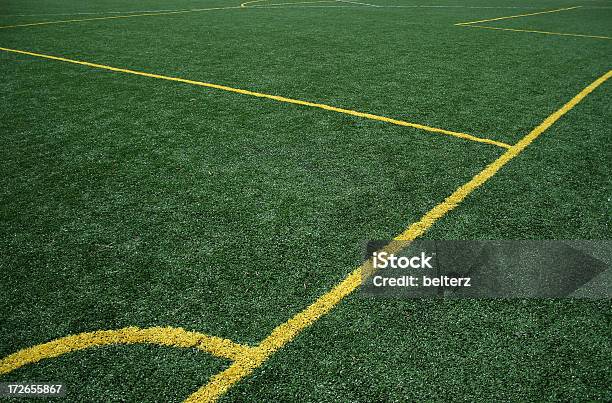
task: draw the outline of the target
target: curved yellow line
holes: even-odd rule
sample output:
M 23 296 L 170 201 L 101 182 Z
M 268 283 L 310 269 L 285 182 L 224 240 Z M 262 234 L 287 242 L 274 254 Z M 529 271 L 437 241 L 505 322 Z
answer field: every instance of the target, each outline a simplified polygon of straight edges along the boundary
M 44 359 L 57 357 L 72 352 L 102 346 L 116 344 L 130 344 L 145 343 L 171 347 L 190 348 L 196 348 L 219 357 L 235 360 L 242 356 L 250 353 L 251 347 L 239 344 L 227 339 L 207 335 L 202 333 L 187 331 L 181 328 L 165 327 L 153 327 L 144 329 L 136 327 L 127 327 L 121 329 L 96 331 L 67 336 L 28 348 L 23 349 L 0 360 L 0 375 L 6 374 L 28 364 L 35 363 Z

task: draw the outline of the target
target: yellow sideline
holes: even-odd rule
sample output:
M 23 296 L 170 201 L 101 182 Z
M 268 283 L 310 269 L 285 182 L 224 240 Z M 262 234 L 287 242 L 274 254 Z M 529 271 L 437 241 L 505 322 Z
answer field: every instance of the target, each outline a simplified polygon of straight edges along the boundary
M 582 37 L 589 38 L 604 39 L 611 40 L 612 37 L 593 35 L 579 34 L 565 33 L 546 31 L 535 30 L 519 29 L 506 28 L 486 26 L 476 25 L 460 25 L 469 28 L 477 28 L 495 30 L 515 32 L 519 32 L 532 33 L 552 35 L 561 36 Z
M 35 363 L 41 360 L 60 356 L 72 352 L 105 345 L 146 343 L 172 347 L 191 348 L 196 348 L 219 357 L 235 360 L 250 353 L 251 347 L 239 344 L 227 339 L 207 335 L 202 333 L 187 331 L 181 328 L 163 327 L 154 327 L 142 329 L 137 327 L 127 327 L 122 329 L 110 330 L 103 330 L 67 336 L 18 351 L 0 360 L 0 375 L 8 373 L 25 365 Z
M 196 9 L 182 10 L 159 12 L 154 12 L 137 14 L 115 15 L 117 16 L 98 17 L 75 19 L 48 21 L 1 26 L 0 29 L 4 29 L 35 26 L 70 23 L 78 22 L 103 20 L 120 19 L 150 16 L 168 15 L 189 13 L 207 11 L 220 10 L 237 9 L 242 8 L 239 6 L 230 6 L 226 7 L 220 7 Z
M 475 21 L 458 23 L 454 25 L 468 25 L 486 22 L 496 21 L 508 19 L 518 18 L 530 16 L 537 15 L 552 13 L 571 10 L 576 9 L 582 6 L 573 6 L 575 7 L 564 8 L 544 11 L 524 14 L 500 17 Z
M 330 291 L 320 297 L 311 305 L 284 323 L 275 328 L 272 333 L 246 355 L 241 357 L 225 370 L 212 377 L 209 383 L 188 397 L 187 402 L 206 402 L 215 401 L 234 385 L 264 363 L 271 355 L 293 340 L 300 333 L 330 311 L 346 297 L 359 287 L 363 273 L 371 269 L 371 262 L 367 261 L 348 275 L 345 279 Z M 455 191 L 442 202 L 425 214 L 419 221 L 414 223 L 402 233 L 397 236 L 394 240 L 411 241 L 425 233 L 437 221 L 456 207 L 469 195 L 497 173 L 504 166 L 518 155 L 544 132 L 588 95 L 612 76 L 612 69 L 590 84 L 561 108 L 549 116 L 540 124 L 496 160 Z
M 90 21 L 120 19 L 140 17 L 151 16 L 158 16 L 189 13 L 208 11 L 246 8 L 246 4 L 259 2 L 265 0 L 256 0 L 243 3 L 239 6 L 233 6 L 206 8 L 160 11 L 154 11 L 148 12 L 144 11 L 139 13 L 131 13 L 126 10 L 126 14 L 110 16 L 60 20 L 47 21 L 0 26 L 0 29 L 4 29 L 36 26 L 72 23 Z M 274 4 L 266 4 L 265 6 L 287 5 L 294 4 L 336 2 L 336 0 L 320 0 L 316 1 L 310 1 L 286 3 Z
M 505 143 L 464 133 L 447 130 L 404 121 L 357 111 L 306 101 L 230 87 L 222 85 L 167 76 L 114 67 L 105 65 L 76 60 L 55 56 L 8 48 L 0 47 L 0 51 L 21 54 L 96 68 L 117 72 L 158 79 L 177 82 L 216 89 L 235 93 L 287 103 L 311 107 L 373 120 L 389 123 L 396 125 L 414 128 L 430 132 L 447 135 L 477 142 L 493 145 L 504 148 L 510 148 L 510 145 Z

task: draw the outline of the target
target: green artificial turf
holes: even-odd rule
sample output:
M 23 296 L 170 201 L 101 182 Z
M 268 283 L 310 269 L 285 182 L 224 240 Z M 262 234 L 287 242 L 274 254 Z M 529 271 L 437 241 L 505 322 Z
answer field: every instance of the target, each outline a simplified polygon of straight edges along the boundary
M 0 356 L 69 334 L 131 326 L 175 326 L 254 345 L 325 292 L 361 262 L 364 240 L 391 239 L 504 152 L 501 148 L 434 133 L 270 100 L 0 51 Z M 583 4 L 580 10 L 487 23 L 492 26 L 611 36 L 612 5 L 609 1 L 468 2 L 446 0 L 435 3 L 446 7 L 372 7 L 340 3 L 271 8 L 221 10 L 0 29 L 0 46 L 318 102 L 514 143 L 610 68 L 611 41 L 457 27 L 456 23 Z M 355 294 L 307 330 L 224 396 L 229 401 L 304 400 L 308 401 L 495 400 L 610 400 L 611 307 L 610 300 L 410 301 L 367 299 Z M 424 235 L 431 239 L 610 239 L 610 143 L 611 85 L 607 82 L 572 110 L 523 153 Z M 229 363 L 195 350 L 133 345 L 92 349 L 25 366 L 0 380 L 65 380 L 71 401 L 172 401 L 184 399 Z M 107 16 L 116 12 L 237 6 L 241 1 L 93 1 L 0 1 L 0 25 Z M 416 1 L 377 0 L 373 3 L 388 6 L 424 5 Z

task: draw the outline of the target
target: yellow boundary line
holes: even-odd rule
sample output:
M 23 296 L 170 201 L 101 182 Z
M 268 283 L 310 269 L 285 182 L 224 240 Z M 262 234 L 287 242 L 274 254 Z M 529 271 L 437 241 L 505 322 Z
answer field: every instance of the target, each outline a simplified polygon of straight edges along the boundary
M 46 59 L 59 61 L 111 71 L 158 79 L 177 82 L 216 89 L 245 95 L 298 105 L 311 107 L 344 114 L 392 124 L 402 126 L 414 128 L 439 134 L 443 134 L 467 140 L 496 146 L 508 149 L 510 145 L 505 143 L 464 133 L 447 130 L 390 118 L 342 108 L 335 107 L 328 105 L 257 92 L 204 82 L 137 71 L 71 59 L 26 51 L 0 47 L 1 51 L 38 57 Z
M 100 346 L 119 344 L 141 344 L 145 343 L 178 348 L 195 348 L 219 357 L 236 360 L 243 356 L 250 354 L 251 347 L 239 344 L 227 339 L 207 335 L 202 333 L 187 331 L 181 328 L 163 327 L 154 327 L 143 329 L 134 326 L 115 330 L 103 330 L 68 336 L 21 350 L 0 360 L 0 375 L 8 373 L 25 365 L 35 363 L 41 360 L 60 356 L 72 352 Z
M 479 28 L 484 29 L 505 31 L 516 32 L 533 33 L 560 36 L 582 37 L 589 38 L 603 39 L 612 40 L 612 37 L 592 35 L 580 34 L 565 33 L 545 31 L 536 30 L 518 29 L 506 28 L 496 27 L 477 25 L 460 25 L 469 28 Z
M 267 337 L 247 355 L 234 362 L 230 367 L 211 378 L 210 382 L 191 395 L 186 402 L 204 402 L 215 401 L 243 378 L 249 375 L 274 353 L 290 342 L 305 329 L 329 312 L 347 296 L 357 289 L 361 283 L 362 273 L 371 271 L 371 261 L 367 261 L 348 275 L 344 280 L 305 309 L 274 329 L 271 334 Z M 394 239 L 404 241 L 410 241 L 416 239 L 424 233 L 441 218 L 456 207 L 469 195 L 497 173 L 504 166 L 518 155 L 544 132 L 588 95 L 612 76 L 612 69 L 584 89 L 561 108 L 549 116 L 539 125 L 502 155 L 470 180 L 456 190 L 442 202 L 425 214 L 419 221 L 414 223 Z M 385 249 L 393 248 L 393 242 L 390 247 Z
M 97 17 L 77 19 L 58 20 L 54 21 L 48 21 L 1 26 L 0 29 L 5 29 L 23 27 L 40 26 L 44 25 L 59 24 L 80 22 L 118 19 L 133 18 L 137 17 L 154 16 L 169 15 L 189 13 L 208 11 L 219 10 L 239 9 L 241 6 L 230 6 L 226 7 L 207 8 L 159 12 L 155 12 L 136 14 L 114 15 L 116 16 Z
M 73 19 L 47 21 L 0 26 L 0 29 L 8 29 L 24 27 L 40 26 L 58 24 L 62 24 L 82 22 L 132 18 L 138 17 L 171 15 L 209 11 L 248 8 L 245 4 L 256 3 L 263 1 L 271 1 L 269 0 L 254 0 L 242 4 L 238 6 L 217 7 L 211 8 L 191 9 L 157 12 L 153 11 L 149 12 L 133 13 L 126 12 L 126 14 L 100 17 L 96 17 Z M 262 8 L 269 6 L 296 4 L 319 3 L 329 3 L 336 2 L 336 0 L 320 0 L 316 1 L 307 1 L 287 3 L 269 4 L 259 6 Z
M 475 21 L 458 23 L 454 25 L 468 25 L 486 22 L 496 21 L 508 19 L 527 17 L 529 16 L 545 14 L 558 12 L 571 10 L 576 9 L 582 6 L 573 6 L 573 7 L 557 9 L 538 12 L 523 14 L 508 16 L 498 17 L 494 18 Z

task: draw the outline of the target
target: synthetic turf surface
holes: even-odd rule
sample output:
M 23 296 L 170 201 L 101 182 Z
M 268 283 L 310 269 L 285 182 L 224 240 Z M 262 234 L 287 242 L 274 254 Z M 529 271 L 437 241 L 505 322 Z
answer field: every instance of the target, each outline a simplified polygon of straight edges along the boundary
M 0 53 L 1 217 L 0 356 L 69 334 L 130 326 L 176 326 L 253 345 L 318 297 L 360 263 L 363 240 L 394 237 L 505 150 L 451 137 L 328 112 L 176 83 L 109 72 L 24 56 Z M 269 8 L 186 13 L 0 30 L 0 46 L 214 83 L 358 110 L 514 143 L 609 68 L 612 41 L 460 28 L 455 23 L 534 11 L 532 1 L 507 4 L 525 9 L 410 8 Z M 494 395 L 504 399 L 609 399 L 610 301 L 371 301 L 353 295 L 228 393 L 227 399 L 372 400 L 486 398 Z M 425 235 L 435 239 L 605 239 L 610 237 L 610 84 L 605 84 L 546 132 L 536 143 Z M 80 400 L 182 400 L 228 363 L 200 352 L 153 346 L 118 346 L 80 352 L 17 369 L 0 380 L 64 380 L 69 386 L 69 398 Z M 491 23 L 495 26 L 611 36 L 612 9 L 587 8 L 610 2 L 536 2 L 541 9 L 585 5 L 578 11 Z M 2 2 L 2 14 L 123 11 L 239 5 L 225 1 L 140 2 L 132 9 L 123 2 L 100 1 L 86 9 L 80 2 Z M 0 16 L 1 25 L 54 20 L 59 16 Z M 382 1 L 375 4 L 404 5 L 417 3 Z M 490 2 L 472 1 L 474 6 L 491 6 Z

